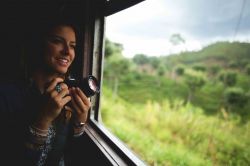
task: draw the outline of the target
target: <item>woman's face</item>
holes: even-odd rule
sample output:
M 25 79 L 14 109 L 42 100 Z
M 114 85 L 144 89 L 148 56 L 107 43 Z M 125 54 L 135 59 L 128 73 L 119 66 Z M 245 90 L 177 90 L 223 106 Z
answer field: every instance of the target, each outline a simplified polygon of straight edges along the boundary
M 65 74 L 68 70 L 69 67 L 73 61 L 75 57 L 76 38 L 74 29 L 72 27 L 68 26 L 60 25 L 62 26 L 57 26 L 51 30 L 47 38 L 45 46 L 45 62 L 52 72 L 60 74 Z

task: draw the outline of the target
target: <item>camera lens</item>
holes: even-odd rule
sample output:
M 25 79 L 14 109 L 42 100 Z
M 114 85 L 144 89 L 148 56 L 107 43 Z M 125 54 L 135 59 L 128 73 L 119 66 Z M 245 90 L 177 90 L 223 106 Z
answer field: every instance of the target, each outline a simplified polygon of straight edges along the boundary
M 98 87 L 97 88 L 96 81 L 92 78 L 90 77 L 88 81 L 90 83 L 88 83 L 91 90 L 96 91 L 97 91 Z
M 83 79 L 82 83 L 80 84 L 83 85 L 82 88 L 84 92 L 87 97 L 93 96 L 94 94 L 99 92 L 99 86 L 97 80 L 94 76 L 90 75 L 87 78 Z
M 69 88 L 74 87 L 79 87 L 87 97 L 91 97 L 92 96 L 96 93 L 99 93 L 99 85 L 97 80 L 94 76 L 90 75 L 89 76 L 79 80 L 77 79 L 73 79 L 75 78 L 70 77 L 65 80 L 65 82 L 68 86 Z

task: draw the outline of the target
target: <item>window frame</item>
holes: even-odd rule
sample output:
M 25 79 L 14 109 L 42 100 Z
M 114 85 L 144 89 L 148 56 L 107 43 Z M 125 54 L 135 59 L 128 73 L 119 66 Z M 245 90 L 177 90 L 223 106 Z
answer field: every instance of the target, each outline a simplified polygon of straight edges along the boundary
M 143 166 L 147 164 L 142 160 L 118 138 L 106 128 L 101 119 L 101 107 L 100 99 L 102 91 L 103 68 L 104 54 L 104 49 L 105 45 L 104 41 L 105 33 L 105 20 L 107 16 L 114 13 L 122 10 L 142 1 L 143 0 L 131 0 L 128 2 L 123 4 L 119 4 L 119 0 L 111 2 L 107 1 L 102 1 L 101 3 L 97 3 L 89 0 L 86 7 L 86 21 L 84 36 L 84 50 L 83 57 L 84 59 L 83 76 L 86 76 L 89 72 L 93 75 L 99 80 L 100 84 L 100 92 L 92 97 L 91 98 L 91 103 L 92 105 L 89 113 L 88 122 L 85 129 L 85 133 L 90 137 L 95 144 L 102 152 L 110 162 L 113 165 L 138 165 Z

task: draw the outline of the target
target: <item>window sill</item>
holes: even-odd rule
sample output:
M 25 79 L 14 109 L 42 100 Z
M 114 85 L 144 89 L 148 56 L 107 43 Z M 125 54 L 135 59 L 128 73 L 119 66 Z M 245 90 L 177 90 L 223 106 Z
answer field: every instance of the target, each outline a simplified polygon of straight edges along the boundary
M 146 166 L 146 164 L 137 156 L 125 145 L 115 136 L 102 124 L 96 120 L 90 119 L 90 120 L 85 130 L 88 135 L 102 152 L 110 162 L 113 165 L 135 165 Z

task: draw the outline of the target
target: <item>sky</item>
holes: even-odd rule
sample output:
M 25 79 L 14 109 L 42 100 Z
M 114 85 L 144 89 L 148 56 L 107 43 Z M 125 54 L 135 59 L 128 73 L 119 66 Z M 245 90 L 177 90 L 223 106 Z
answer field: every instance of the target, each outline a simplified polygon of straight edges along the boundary
M 124 49 L 122 54 L 126 57 L 132 57 L 136 54 L 145 54 L 149 56 L 158 56 L 167 55 L 184 51 L 197 51 L 209 44 L 219 41 L 237 41 L 250 42 L 250 0 L 146 0 L 138 4 L 125 10 L 121 11 L 106 18 L 106 29 L 105 33 L 107 38 L 113 42 L 116 42 L 122 44 Z M 173 34 L 179 34 L 184 40 L 184 41 L 175 46 L 170 40 L 170 39 Z

